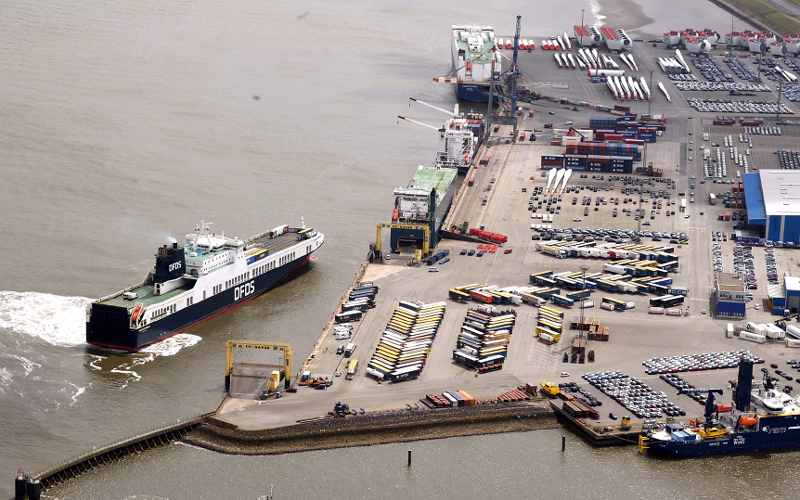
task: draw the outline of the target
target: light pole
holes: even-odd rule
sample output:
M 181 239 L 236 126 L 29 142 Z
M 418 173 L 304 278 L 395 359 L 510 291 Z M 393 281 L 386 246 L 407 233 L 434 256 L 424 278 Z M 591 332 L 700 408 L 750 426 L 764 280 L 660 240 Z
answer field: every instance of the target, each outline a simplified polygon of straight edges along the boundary
M 578 40 L 582 48 L 582 40 L 583 34 L 582 36 L 584 24 L 584 13 L 585 9 L 581 9 L 582 16 L 579 35 L 579 40 Z
M 649 86 L 650 84 L 650 89 L 649 89 L 652 95 L 653 90 L 652 81 L 653 75 L 653 71 L 651 68 L 650 73 L 650 79 Z M 650 117 L 650 119 L 652 119 L 651 110 L 651 104 L 652 102 L 650 98 L 648 101 L 648 114 Z

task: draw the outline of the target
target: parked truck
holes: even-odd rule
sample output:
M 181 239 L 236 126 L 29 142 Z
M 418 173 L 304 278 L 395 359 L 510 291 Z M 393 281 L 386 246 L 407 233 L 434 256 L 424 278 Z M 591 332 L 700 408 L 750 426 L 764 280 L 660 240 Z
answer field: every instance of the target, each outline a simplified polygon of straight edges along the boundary
M 542 246 L 542 252 L 548 255 L 563 259 L 566 258 L 566 252 L 565 250 L 549 246 Z
M 715 205 L 716 203 L 716 196 L 714 193 L 710 193 L 709 196 L 709 202 L 711 205 Z

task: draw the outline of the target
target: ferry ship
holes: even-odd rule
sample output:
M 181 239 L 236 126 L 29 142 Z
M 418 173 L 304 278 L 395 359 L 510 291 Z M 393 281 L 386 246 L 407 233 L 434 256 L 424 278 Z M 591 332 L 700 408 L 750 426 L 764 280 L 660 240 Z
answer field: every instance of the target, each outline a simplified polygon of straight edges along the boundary
M 714 402 L 713 394 L 709 393 L 703 421 L 686 425 L 679 423 L 668 423 L 662 428 L 649 431 L 642 443 L 648 454 L 672 457 L 694 457 L 721 454 L 766 451 L 800 447 L 800 396 L 794 398 L 779 390 L 767 368 L 762 368 L 764 379 L 753 384 L 752 370 L 753 362 L 747 358 L 740 360 L 738 379 L 733 385 L 733 405 L 723 408 L 724 412 Z
M 454 26 L 452 28 L 452 40 L 451 49 L 453 74 L 461 82 L 456 84 L 456 93 L 459 98 L 467 101 L 480 102 L 488 102 L 489 94 L 489 85 L 492 75 L 492 63 L 493 57 L 495 62 L 494 68 L 495 78 L 501 74 L 501 65 L 500 54 L 493 51 L 496 41 L 493 28 L 470 25 Z
M 429 225 L 430 233 L 430 248 L 435 248 L 438 241 L 438 231 L 443 223 L 450 208 L 454 195 L 458 170 L 455 168 L 419 166 L 412 180 L 406 188 L 398 188 L 394 190 L 395 201 L 392 219 L 393 223 L 408 223 Z M 392 227 L 391 232 L 391 248 L 393 252 L 402 251 L 419 247 L 424 238 L 423 230 L 399 228 Z
M 157 250 L 155 264 L 142 283 L 89 303 L 86 312 L 86 340 L 88 344 L 133 351 L 181 332 L 254 298 L 278 284 L 294 271 L 309 262 L 311 256 L 324 242 L 323 234 L 311 228 L 283 225 L 244 240 L 211 233 L 210 224 L 202 221 L 193 233 L 187 234 L 184 248 L 173 239 L 170 246 L 164 245 Z

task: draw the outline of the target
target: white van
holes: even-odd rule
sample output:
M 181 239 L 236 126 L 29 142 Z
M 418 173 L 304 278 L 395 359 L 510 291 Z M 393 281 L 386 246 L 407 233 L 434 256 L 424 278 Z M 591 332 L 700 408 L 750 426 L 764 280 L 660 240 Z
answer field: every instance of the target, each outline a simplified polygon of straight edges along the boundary
M 352 332 L 348 330 L 335 330 L 334 333 L 335 339 L 338 340 L 348 339 L 352 337 Z
M 335 329 L 336 328 L 339 329 L 346 329 L 352 331 L 353 329 L 353 325 L 350 323 L 343 323 L 336 325 Z

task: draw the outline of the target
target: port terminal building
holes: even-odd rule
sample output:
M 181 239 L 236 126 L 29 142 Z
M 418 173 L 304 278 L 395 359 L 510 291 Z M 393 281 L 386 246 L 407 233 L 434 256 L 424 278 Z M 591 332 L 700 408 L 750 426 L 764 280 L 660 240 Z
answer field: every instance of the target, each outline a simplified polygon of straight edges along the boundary
M 746 290 L 742 278 L 739 274 L 727 273 L 716 273 L 716 316 L 728 318 L 744 318 L 746 309 Z
M 790 242 L 795 243 L 800 242 L 800 178 L 800 171 L 776 170 L 761 170 L 756 173 L 747 173 L 742 176 L 745 196 L 749 229 L 759 232 L 761 237 L 770 241 Z
M 785 276 L 782 284 L 778 285 L 771 285 L 768 289 L 768 294 L 771 310 L 773 315 L 783 315 L 787 313 L 794 314 L 800 312 L 800 277 Z

